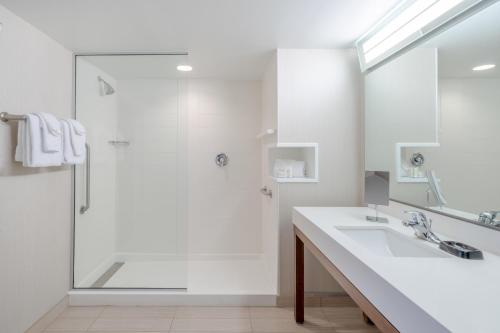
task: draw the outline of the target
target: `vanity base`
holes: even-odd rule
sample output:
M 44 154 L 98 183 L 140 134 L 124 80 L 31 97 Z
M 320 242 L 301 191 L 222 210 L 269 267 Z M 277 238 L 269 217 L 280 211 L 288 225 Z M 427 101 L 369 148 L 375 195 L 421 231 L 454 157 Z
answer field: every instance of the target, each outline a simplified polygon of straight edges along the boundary
M 307 248 L 318 260 L 360 308 L 363 312 L 363 316 L 374 323 L 381 332 L 386 333 L 400 333 L 383 315 L 350 281 L 310 240 L 294 225 L 295 241 L 295 284 L 295 318 L 297 323 L 304 323 L 304 249 Z

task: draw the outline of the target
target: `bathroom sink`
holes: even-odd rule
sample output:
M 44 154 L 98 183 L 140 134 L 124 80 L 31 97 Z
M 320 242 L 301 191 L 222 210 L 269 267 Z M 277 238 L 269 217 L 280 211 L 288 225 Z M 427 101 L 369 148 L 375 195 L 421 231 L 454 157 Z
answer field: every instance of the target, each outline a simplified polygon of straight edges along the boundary
M 386 257 L 423 257 L 450 258 L 447 254 L 438 249 L 433 248 L 424 241 L 409 237 L 392 229 L 384 227 L 337 227 L 337 229 L 349 237 L 353 240 L 367 249 L 373 254 Z

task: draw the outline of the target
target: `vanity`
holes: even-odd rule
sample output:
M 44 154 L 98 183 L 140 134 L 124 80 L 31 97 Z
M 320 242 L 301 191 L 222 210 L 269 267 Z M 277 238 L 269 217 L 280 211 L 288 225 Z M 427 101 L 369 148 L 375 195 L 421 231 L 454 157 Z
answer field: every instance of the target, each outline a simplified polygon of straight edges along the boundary
M 500 294 L 500 257 L 483 251 L 484 260 L 468 260 L 453 256 L 439 249 L 437 244 L 416 238 L 412 229 L 404 226 L 400 219 L 384 214 L 389 219 L 388 223 L 367 222 L 366 215 L 373 215 L 373 209 L 365 207 L 295 207 L 293 213 L 296 248 L 295 258 L 296 266 L 296 322 L 304 322 L 304 249 L 308 249 L 337 281 L 382 332 L 429 333 L 453 332 L 458 333 L 491 333 L 500 331 L 500 320 L 498 314 L 498 298 Z M 448 240 L 443 234 L 438 236 L 443 240 Z

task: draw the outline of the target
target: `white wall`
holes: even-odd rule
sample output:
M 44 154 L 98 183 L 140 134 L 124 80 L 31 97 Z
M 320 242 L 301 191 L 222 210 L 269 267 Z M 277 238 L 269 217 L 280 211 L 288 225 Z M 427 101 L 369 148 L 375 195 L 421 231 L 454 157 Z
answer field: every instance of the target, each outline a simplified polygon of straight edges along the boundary
M 75 262 L 74 266 L 75 286 L 88 287 L 109 268 L 114 261 L 113 257 L 115 249 L 116 193 L 117 189 L 116 174 L 117 161 L 116 149 L 107 142 L 116 137 L 117 125 L 117 94 L 101 96 L 100 87 L 98 76 L 100 76 L 116 89 L 116 80 L 112 77 L 87 61 L 82 57 L 78 57 L 76 65 L 76 118 L 87 128 L 87 141 L 91 148 L 91 207 L 84 215 L 77 213 L 75 217 Z M 85 166 L 79 164 L 76 168 L 75 187 L 75 201 L 77 212 L 85 200 Z
M 276 143 L 277 139 L 276 135 L 272 135 L 261 138 L 261 184 L 271 190 L 273 194 L 272 198 L 261 194 L 261 205 L 262 213 L 261 217 L 262 229 L 262 252 L 267 266 L 267 270 L 275 280 L 272 283 L 273 287 L 278 279 L 278 272 L 279 258 L 278 254 L 279 248 L 279 226 L 278 205 L 279 201 L 278 194 L 277 185 L 269 175 L 269 167 L 268 163 L 269 154 L 265 146 Z M 261 90 L 262 101 L 261 112 L 261 133 L 268 129 L 277 129 L 277 110 L 278 106 L 277 85 L 277 53 L 275 52 L 272 57 L 266 68 L 262 79 Z
M 278 90 L 278 142 L 317 142 L 319 146 L 319 183 L 309 183 L 305 184 L 291 183 L 279 185 L 280 255 L 280 295 L 286 297 L 293 295 L 294 269 L 293 258 L 294 244 L 291 213 L 294 206 L 356 206 L 361 204 L 361 186 L 363 159 L 360 147 L 362 147 L 362 85 L 358 62 L 354 50 L 286 50 L 280 49 L 277 56 Z M 308 255 L 306 259 L 306 291 L 341 291 L 340 287 L 330 277 L 313 257 Z
M 71 173 L 70 168 L 52 168 L 28 169 L 13 161 L 17 129 L 16 121 L 8 124 L 0 123 L 0 332 L 21 333 L 30 327 L 36 320 L 64 298 L 70 286 Z M 0 21 L 4 24 L 0 35 L 0 109 L 17 114 L 41 111 L 50 112 L 59 117 L 72 117 L 72 58 L 70 52 L 31 26 L 0 6 Z
M 136 79 L 132 80 L 119 80 L 117 88 L 119 99 L 119 139 L 130 141 L 130 145 L 117 147 L 118 157 L 117 172 L 118 176 L 117 199 L 117 252 L 122 253 L 175 254 L 184 251 L 185 234 L 178 232 L 180 224 L 186 224 L 178 216 L 178 210 L 181 209 L 178 197 L 178 170 L 186 166 L 180 164 L 179 151 L 179 84 L 177 80 L 155 79 Z
M 253 254 L 262 252 L 261 199 L 259 191 L 261 180 L 260 164 L 261 152 L 260 142 L 255 137 L 260 130 L 261 122 L 261 87 L 259 81 L 231 81 L 200 79 L 194 79 L 188 81 L 188 195 L 188 218 L 189 252 L 193 254 Z M 229 164 L 223 168 L 216 167 L 215 156 L 222 151 L 229 155 Z
M 437 54 L 436 49 L 430 48 L 418 48 L 410 51 L 365 76 L 365 170 L 386 170 L 391 172 L 390 189 L 391 197 L 400 200 L 413 202 L 414 187 L 425 193 L 425 185 L 420 184 L 398 183 L 396 177 L 395 144 L 402 142 L 437 142 L 438 99 L 437 92 L 438 77 Z

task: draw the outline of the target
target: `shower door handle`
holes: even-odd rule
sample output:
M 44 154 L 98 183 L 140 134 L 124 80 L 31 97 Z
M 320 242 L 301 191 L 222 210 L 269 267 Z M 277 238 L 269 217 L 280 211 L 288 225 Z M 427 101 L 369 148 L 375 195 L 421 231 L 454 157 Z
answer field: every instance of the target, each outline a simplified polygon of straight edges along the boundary
M 91 156 L 90 150 L 90 146 L 87 142 L 85 145 L 86 150 L 85 171 L 85 204 L 80 207 L 80 214 L 84 214 L 90 207 L 90 154 Z

